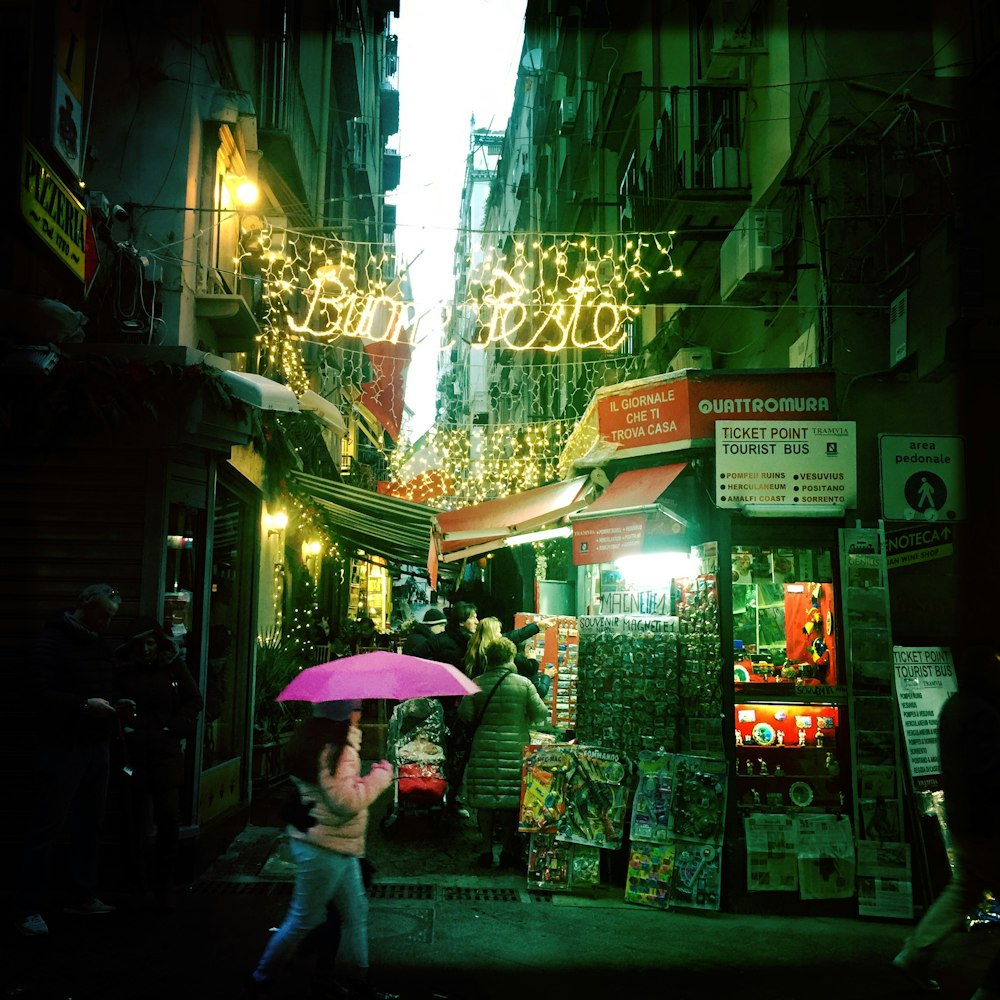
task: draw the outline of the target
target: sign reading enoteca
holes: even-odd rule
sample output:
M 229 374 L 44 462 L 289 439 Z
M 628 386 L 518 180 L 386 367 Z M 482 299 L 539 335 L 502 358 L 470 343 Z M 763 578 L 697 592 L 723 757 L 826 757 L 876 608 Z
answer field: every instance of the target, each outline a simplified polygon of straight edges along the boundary
M 822 516 L 856 506 L 857 484 L 856 455 L 856 424 L 852 421 L 727 421 L 716 421 L 716 504 L 720 507 L 734 509 L 780 507 L 782 511 L 804 516 Z
M 896 694 L 913 785 L 916 790 L 939 788 L 941 768 L 938 740 L 938 719 L 944 703 L 957 689 L 957 681 L 951 651 L 945 647 L 906 647 L 895 646 L 893 650 Z

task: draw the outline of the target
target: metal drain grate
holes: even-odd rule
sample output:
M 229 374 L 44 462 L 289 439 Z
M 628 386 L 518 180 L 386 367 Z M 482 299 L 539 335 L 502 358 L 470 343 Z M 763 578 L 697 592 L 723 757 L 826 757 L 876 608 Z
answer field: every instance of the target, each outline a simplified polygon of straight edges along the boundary
M 490 887 L 473 887 L 445 886 L 440 888 L 441 897 L 444 901 L 503 902 L 511 902 L 518 903 L 522 902 L 520 893 L 517 889 Z
M 290 896 L 292 891 L 292 884 L 288 882 L 212 880 L 203 880 L 193 884 L 190 888 L 190 892 L 207 895 L 278 896 Z
M 396 900 L 417 900 L 426 901 L 434 899 L 435 891 L 434 885 L 386 883 L 376 883 L 371 886 L 369 895 L 373 899 Z

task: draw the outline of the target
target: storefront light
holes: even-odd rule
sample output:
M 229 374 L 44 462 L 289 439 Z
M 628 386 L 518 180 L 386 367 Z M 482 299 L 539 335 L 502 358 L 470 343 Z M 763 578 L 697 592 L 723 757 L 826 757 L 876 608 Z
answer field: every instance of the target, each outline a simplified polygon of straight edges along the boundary
M 524 533 L 504 539 L 504 544 L 509 547 L 552 539 L 569 537 L 572 533 L 572 526 L 559 526 L 559 527 Z
M 689 552 L 661 552 L 653 554 L 644 554 L 625 556 L 615 560 L 615 566 L 622 574 L 623 578 L 635 588 L 641 590 L 653 590 L 667 588 L 671 579 L 695 576 L 698 572 L 698 562 Z

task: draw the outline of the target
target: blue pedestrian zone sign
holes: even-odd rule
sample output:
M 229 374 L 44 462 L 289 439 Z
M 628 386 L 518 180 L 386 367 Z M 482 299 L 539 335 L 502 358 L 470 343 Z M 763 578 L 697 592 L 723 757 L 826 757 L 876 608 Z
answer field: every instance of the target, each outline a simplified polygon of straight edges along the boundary
M 884 519 L 888 521 L 933 522 L 953 523 L 965 519 L 963 438 L 956 436 L 927 437 L 906 435 L 884 434 L 879 436 L 882 508 Z

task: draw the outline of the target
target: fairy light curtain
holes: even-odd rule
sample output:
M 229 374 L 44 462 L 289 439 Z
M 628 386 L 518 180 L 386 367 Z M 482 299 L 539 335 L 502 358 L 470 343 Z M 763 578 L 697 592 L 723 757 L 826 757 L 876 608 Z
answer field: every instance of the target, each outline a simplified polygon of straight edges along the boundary
M 470 280 L 464 305 L 476 308 L 478 321 L 477 343 L 517 351 L 541 350 L 553 353 L 569 349 L 596 349 L 612 352 L 620 348 L 628 334 L 629 324 L 640 311 L 634 300 L 640 290 L 648 291 L 650 278 L 661 273 L 679 274 L 671 262 L 672 234 L 635 233 L 606 235 L 546 234 L 536 237 L 511 239 L 506 249 L 488 252 Z
M 494 384 L 507 386 L 496 400 L 490 426 L 460 426 L 439 420 L 432 432 L 434 463 L 412 472 L 410 479 L 427 473 L 444 494 L 432 502 L 454 507 L 504 496 L 558 479 L 558 459 L 564 443 L 598 387 L 636 375 L 640 359 L 620 351 L 639 310 L 633 299 L 655 273 L 672 272 L 670 234 L 616 234 L 611 236 L 542 234 L 531 239 L 509 239 L 506 249 L 487 256 L 470 281 L 462 306 L 476 310 L 477 343 L 515 353 L 536 352 L 529 362 L 491 363 Z M 411 352 L 408 330 L 414 311 L 406 282 L 397 275 L 397 260 L 381 246 L 265 226 L 241 245 L 241 270 L 260 277 L 262 292 L 261 360 L 265 373 L 279 375 L 297 394 L 314 387 L 327 398 L 356 400 L 369 409 L 400 447 L 393 454 L 395 475 L 408 449 L 403 423 L 405 375 Z M 514 413 L 560 413 L 559 422 L 497 421 L 504 411 Z M 603 355 L 599 361 L 579 361 L 580 350 Z M 552 355 L 552 363 L 537 363 L 539 353 Z M 406 487 L 397 475 L 393 490 Z

